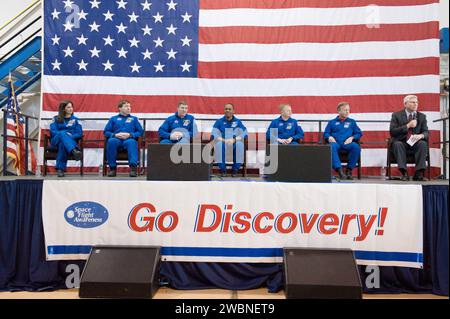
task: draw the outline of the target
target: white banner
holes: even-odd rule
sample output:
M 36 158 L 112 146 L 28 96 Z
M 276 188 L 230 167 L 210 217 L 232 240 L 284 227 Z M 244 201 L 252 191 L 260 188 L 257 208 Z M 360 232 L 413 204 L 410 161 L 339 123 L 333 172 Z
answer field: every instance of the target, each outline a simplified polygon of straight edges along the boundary
M 47 256 L 47 260 L 87 259 L 92 245 L 145 245 L 162 246 L 162 260 L 175 261 L 249 262 L 282 262 L 282 247 L 336 248 L 351 248 L 354 252 L 359 265 L 403 266 L 421 268 L 423 264 L 422 205 L 422 187 L 417 185 L 357 184 L 350 183 L 328 184 L 268 183 L 262 182 L 161 182 L 139 181 L 57 181 L 45 180 L 44 184 L 42 208 Z

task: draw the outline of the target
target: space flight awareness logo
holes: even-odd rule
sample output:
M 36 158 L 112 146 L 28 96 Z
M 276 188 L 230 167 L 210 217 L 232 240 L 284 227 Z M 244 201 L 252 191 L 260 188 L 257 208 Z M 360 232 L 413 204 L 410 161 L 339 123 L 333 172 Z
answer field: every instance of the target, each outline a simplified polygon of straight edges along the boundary
M 108 219 L 109 215 L 108 210 L 102 205 L 98 203 L 89 201 L 85 201 L 72 204 L 65 210 L 64 215 L 67 222 L 71 225 L 78 228 L 93 228 L 98 227 L 105 223 Z

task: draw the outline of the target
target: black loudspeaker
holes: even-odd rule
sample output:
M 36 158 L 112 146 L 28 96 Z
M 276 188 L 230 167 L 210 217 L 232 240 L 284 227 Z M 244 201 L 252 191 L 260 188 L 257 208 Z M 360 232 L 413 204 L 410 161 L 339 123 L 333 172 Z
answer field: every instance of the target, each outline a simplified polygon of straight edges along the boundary
M 331 162 L 331 150 L 330 145 L 277 145 L 269 144 L 266 150 L 266 165 L 264 173 L 267 181 L 290 182 L 322 182 L 329 183 L 332 181 Z M 277 154 L 278 160 L 277 170 L 274 172 L 268 172 L 268 168 L 274 163 L 273 154 Z
M 362 287 L 358 269 L 355 260 L 353 252 L 349 250 L 323 249 L 284 248 L 285 293 L 288 299 L 362 299 Z
M 211 145 L 195 144 L 149 144 L 148 149 L 147 180 L 168 181 L 206 181 L 210 180 L 212 163 L 211 150 Z M 174 162 L 171 157 L 171 153 L 175 160 L 181 160 L 183 157 L 183 162 Z
M 81 277 L 79 295 L 80 298 L 152 298 L 158 289 L 159 283 L 160 247 L 140 246 L 94 246 L 91 251 Z

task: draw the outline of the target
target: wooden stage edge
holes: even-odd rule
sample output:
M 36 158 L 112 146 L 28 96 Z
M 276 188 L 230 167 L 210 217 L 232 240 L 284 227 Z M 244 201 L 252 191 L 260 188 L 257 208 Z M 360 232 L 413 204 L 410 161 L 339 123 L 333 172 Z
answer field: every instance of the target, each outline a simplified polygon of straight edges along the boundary
M 283 291 L 276 293 L 269 293 L 266 288 L 262 288 L 249 290 L 236 291 L 216 289 L 198 290 L 177 290 L 165 287 L 161 287 L 154 296 L 154 299 L 286 299 Z M 79 299 L 78 293 L 78 289 L 69 289 L 65 290 L 59 290 L 51 292 L 0 292 L 0 299 Z M 445 299 L 449 300 L 449 297 L 430 294 L 364 294 L 362 299 Z
M 136 178 L 131 178 L 126 174 L 119 174 L 113 178 L 99 176 L 95 174 L 88 174 L 81 177 L 79 174 L 67 174 L 64 178 L 59 178 L 55 175 L 47 175 L 46 177 L 24 176 L 16 177 L 18 176 L 0 176 L 0 181 L 23 180 L 95 180 L 113 181 L 118 180 L 137 181 L 141 182 L 146 180 L 146 176 L 142 175 Z M 415 184 L 424 185 L 449 185 L 449 180 L 437 179 L 422 182 L 410 180 L 411 181 L 402 181 L 398 179 L 389 180 L 379 177 L 367 177 L 359 180 L 355 177 L 355 180 L 344 180 L 340 181 L 333 178 L 332 184 L 348 183 L 365 184 L 384 184 L 411 185 Z M 242 176 L 234 177 L 228 176 L 223 178 L 212 174 L 211 181 L 229 181 L 252 182 L 266 182 L 262 177 L 256 176 L 240 177 Z

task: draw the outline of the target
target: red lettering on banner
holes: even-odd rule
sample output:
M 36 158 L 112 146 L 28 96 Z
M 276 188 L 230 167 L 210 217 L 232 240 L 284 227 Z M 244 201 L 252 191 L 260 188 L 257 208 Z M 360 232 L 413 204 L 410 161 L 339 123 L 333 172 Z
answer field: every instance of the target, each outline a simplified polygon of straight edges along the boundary
M 334 233 L 338 230 L 339 221 L 339 217 L 335 214 L 326 214 L 321 217 L 319 224 L 319 229 L 320 233 L 327 235 L 330 235 Z M 334 226 L 335 227 L 326 228 L 330 226 Z
M 348 230 L 348 227 L 351 220 L 356 219 L 357 219 L 357 215 L 356 214 L 352 214 L 350 215 L 343 215 L 342 224 L 340 232 L 342 234 L 347 234 Z
M 298 221 L 297 216 L 292 213 L 288 212 L 282 214 L 276 219 L 276 223 L 275 227 L 278 232 L 286 234 L 291 232 L 297 227 Z M 289 218 L 291 222 L 287 229 L 283 227 L 283 222 L 285 218 Z
M 195 232 L 211 232 L 215 230 L 221 224 L 222 214 L 221 208 L 219 206 L 210 204 L 203 204 L 201 205 L 200 206 L 199 213 L 197 223 L 195 226 Z M 214 219 L 214 221 L 212 225 L 208 226 L 204 226 L 205 218 L 208 211 L 211 211 L 213 215 Z
M 159 231 L 164 232 L 170 232 L 176 228 L 178 224 L 178 216 L 175 212 L 171 211 L 167 211 L 158 216 L 157 221 L 157 227 Z M 167 228 L 164 224 L 164 222 L 166 217 L 170 217 L 171 219 L 171 223 Z
M 232 231 L 236 233 L 245 233 L 249 231 L 251 227 L 251 223 L 247 220 L 245 219 L 251 219 L 251 214 L 247 212 L 240 212 L 234 215 L 234 222 L 238 224 L 239 225 L 232 226 Z M 243 226 L 243 228 L 239 228 L 239 226 Z
M 223 219 L 221 230 L 221 232 L 228 232 L 230 230 L 231 214 L 230 212 L 224 214 Z
M 303 233 L 308 234 L 313 228 L 319 216 L 319 214 L 313 214 L 311 215 L 309 223 L 307 219 L 307 214 L 300 214 L 300 220 L 302 225 Z
M 312 214 L 302 213 L 297 215 L 292 212 L 285 212 L 278 215 L 265 211 L 255 214 L 243 211 L 232 213 L 233 205 L 224 205 L 224 212 L 219 205 L 209 204 L 200 204 L 198 208 L 197 218 L 194 227 L 194 232 L 211 232 L 218 231 L 224 233 L 232 232 L 241 234 L 251 231 L 258 234 L 265 234 L 274 230 L 279 233 L 284 234 L 292 233 L 299 226 L 301 234 L 310 234 L 315 226 L 321 235 L 332 235 L 336 233 L 347 235 L 352 223 L 359 228 L 359 233 L 352 240 L 357 241 L 364 241 L 372 230 L 376 236 L 383 236 L 385 223 L 388 213 L 388 208 L 384 207 L 379 209 L 378 214 L 369 215 L 359 214 L 342 214 L 330 213 L 322 214 L 316 213 Z M 167 210 L 158 215 L 155 206 L 150 203 L 141 203 L 132 208 L 128 217 L 128 224 L 130 229 L 136 232 L 146 232 L 157 231 L 167 233 L 176 229 L 179 223 L 179 217 L 175 211 Z
M 129 227 L 133 230 L 137 232 L 153 231 L 154 226 L 155 222 L 155 217 L 151 216 L 145 216 L 141 218 L 141 221 L 145 222 L 145 226 L 138 226 L 136 222 L 137 216 L 137 215 L 141 210 L 145 209 L 149 211 L 151 213 L 156 213 L 156 209 L 155 208 L 152 204 L 148 203 L 142 203 L 137 205 L 136 205 L 131 211 L 128 218 L 129 222 Z
M 385 221 L 387 217 L 388 212 L 388 208 L 384 207 L 379 209 L 379 225 L 379 229 L 377 229 L 375 233 L 377 236 L 381 236 L 384 234 L 384 230 L 382 229 L 384 226 Z
M 273 228 L 274 227 L 269 225 L 263 228 L 261 226 L 261 220 L 264 218 L 266 218 L 270 220 L 273 220 L 274 218 L 273 214 L 268 212 L 262 212 L 255 217 L 253 221 L 253 229 L 254 229 L 256 233 L 260 233 L 262 234 L 270 232 Z
M 368 220 L 366 221 L 365 215 L 358 215 L 358 217 L 360 233 L 358 237 L 354 238 L 355 241 L 361 241 L 365 240 L 371 229 L 374 223 L 377 218 L 377 215 L 370 215 L 368 216 Z

